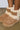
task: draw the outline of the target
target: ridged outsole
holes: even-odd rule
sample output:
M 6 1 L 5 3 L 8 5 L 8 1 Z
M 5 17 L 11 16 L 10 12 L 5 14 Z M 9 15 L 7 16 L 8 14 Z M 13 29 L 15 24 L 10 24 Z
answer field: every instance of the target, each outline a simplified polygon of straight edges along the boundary
M 3 24 L 3 26 L 7 27 L 11 27 L 12 26 L 20 20 L 16 20 L 10 17 L 6 14 L 5 13 L 2 17 L 3 22 L 2 20 Z

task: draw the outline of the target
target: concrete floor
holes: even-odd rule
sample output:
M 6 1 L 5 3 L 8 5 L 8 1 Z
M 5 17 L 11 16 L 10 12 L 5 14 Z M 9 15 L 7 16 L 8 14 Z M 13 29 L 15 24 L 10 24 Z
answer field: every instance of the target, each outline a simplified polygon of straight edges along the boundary
M 0 30 L 20 30 L 20 22 L 17 23 L 11 27 L 4 27 L 0 21 Z

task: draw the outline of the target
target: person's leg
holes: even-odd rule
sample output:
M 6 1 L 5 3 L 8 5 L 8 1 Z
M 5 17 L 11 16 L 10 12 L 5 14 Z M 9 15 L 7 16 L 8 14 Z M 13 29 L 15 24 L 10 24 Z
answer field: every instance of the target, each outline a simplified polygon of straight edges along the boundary
M 20 0 L 19 2 L 19 9 L 20 7 Z
M 13 7 L 13 0 L 8 0 L 9 7 Z
M 13 5 L 15 2 L 15 0 L 13 0 Z
M 19 0 L 15 0 L 15 5 L 14 9 L 17 10 L 19 9 Z

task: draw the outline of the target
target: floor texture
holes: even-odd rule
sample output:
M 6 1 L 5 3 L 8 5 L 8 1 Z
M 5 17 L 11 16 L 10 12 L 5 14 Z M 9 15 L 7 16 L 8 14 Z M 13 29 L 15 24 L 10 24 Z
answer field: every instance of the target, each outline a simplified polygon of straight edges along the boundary
M 2 22 L 0 22 L 0 30 L 20 30 L 20 22 L 17 23 L 11 27 L 4 27 L 2 24 Z

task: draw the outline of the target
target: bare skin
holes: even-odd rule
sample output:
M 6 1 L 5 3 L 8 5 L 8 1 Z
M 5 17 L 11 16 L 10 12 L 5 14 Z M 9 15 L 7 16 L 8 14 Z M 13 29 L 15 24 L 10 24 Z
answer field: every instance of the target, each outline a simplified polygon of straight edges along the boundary
M 18 10 L 19 8 L 19 0 L 15 0 L 15 5 L 14 10 Z
M 13 0 L 8 0 L 9 7 L 13 7 Z

